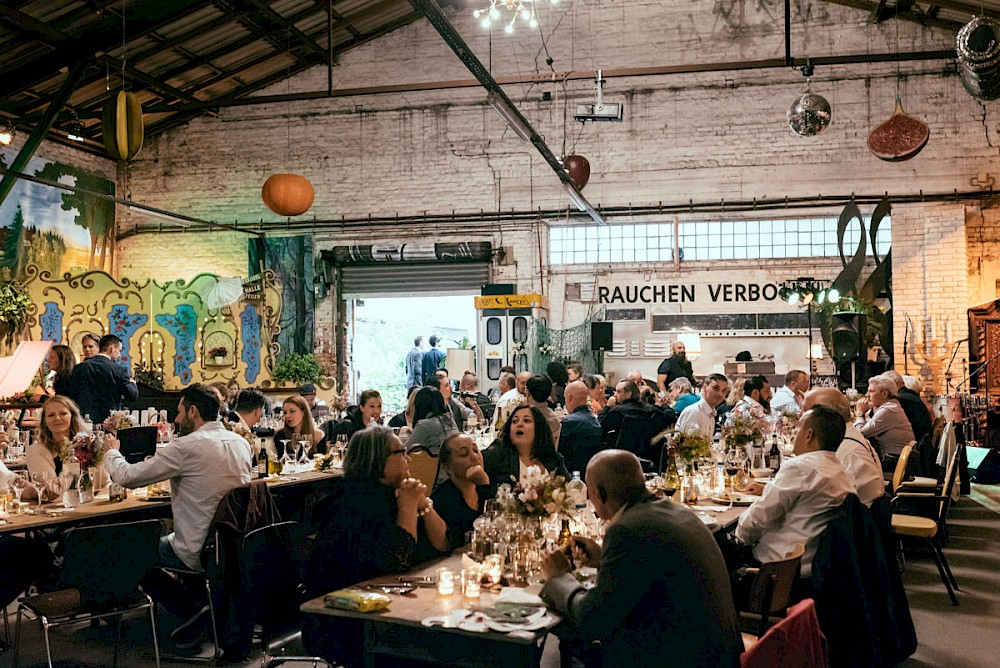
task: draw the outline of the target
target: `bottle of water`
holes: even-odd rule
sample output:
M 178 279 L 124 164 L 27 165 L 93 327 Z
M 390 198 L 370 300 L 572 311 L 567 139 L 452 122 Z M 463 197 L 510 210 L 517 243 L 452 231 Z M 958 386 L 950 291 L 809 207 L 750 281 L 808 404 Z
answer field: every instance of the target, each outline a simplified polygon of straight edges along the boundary
M 87 433 L 93 433 L 94 425 L 91 419 L 89 414 L 84 415 L 84 428 Z
M 566 486 L 566 491 L 572 502 L 576 513 L 581 513 L 586 510 L 588 498 L 586 485 L 582 480 L 579 471 L 574 471 L 571 480 Z

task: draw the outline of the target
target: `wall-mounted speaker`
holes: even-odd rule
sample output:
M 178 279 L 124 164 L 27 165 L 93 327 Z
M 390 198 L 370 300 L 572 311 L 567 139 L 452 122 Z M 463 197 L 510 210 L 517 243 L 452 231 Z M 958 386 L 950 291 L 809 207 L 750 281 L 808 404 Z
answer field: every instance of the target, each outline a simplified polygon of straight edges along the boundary
M 831 318 L 832 355 L 837 363 L 845 363 L 857 360 L 860 356 L 862 315 L 855 312 L 832 313 Z
M 599 350 L 609 351 L 613 349 L 613 323 L 609 322 L 596 322 L 591 322 L 591 349 L 596 351 Z

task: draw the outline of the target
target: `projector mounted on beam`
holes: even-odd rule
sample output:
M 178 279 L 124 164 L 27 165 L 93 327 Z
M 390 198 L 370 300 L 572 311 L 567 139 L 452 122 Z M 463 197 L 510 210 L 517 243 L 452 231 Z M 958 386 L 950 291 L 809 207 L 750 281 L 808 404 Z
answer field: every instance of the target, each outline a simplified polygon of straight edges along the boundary
M 603 98 L 603 88 L 605 81 L 602 77 L 602 70 L 598 69 L 595 83 L 596 93 L 596 102 L 592 104 L 580 104 L 576 106 L 575 119 L 580 122 L 594 121 L 613 122 L 619 122 L 623 121 L 624 105 L 620 103 L 604 103 Z

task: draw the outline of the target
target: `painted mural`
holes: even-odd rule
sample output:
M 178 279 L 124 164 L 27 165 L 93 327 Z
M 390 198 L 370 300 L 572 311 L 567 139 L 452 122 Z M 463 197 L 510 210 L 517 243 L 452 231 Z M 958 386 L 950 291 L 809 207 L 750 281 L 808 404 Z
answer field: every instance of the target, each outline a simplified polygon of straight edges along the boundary
M 263 299 L 246 301 L 242 297 L 222 308 L 208 308 L 204 298 L 219 282 L 217 275 L 201 274 L 189 281 L 181 280 L 163 283 L 115 278 L 99 270 L 74 276 L 57 276 L 29 264 L 24 269 L 24 286 L 35 304 L 28 318 L 29 338 L 70 345 L 79 360 L 82 356 L 81 339 L 86 332 L 100 335 L 112 333 L 123 339 L 122 364 L 131 370 L 154 370 L 163 372 L 165 389 L 180 389 L 193 382 L 227 381 L 235 378 L 243 386 L 271 387 L 270 370 L 277 347 L 269 344 L 280 332 L 282 296 L 271 271 L 264 272 Z M 226 351 L 221 355 L 209 355 L 220 350 Z
M 9 196 L 0 205 L 0 280 L 19 279 L 24 277 L 27 266 L 31 264 L 54 275 L 79 274 L 92 270 L 104 270 L 113 266 L 115 222 L 115 203 L 91 195 L 63 190 L 24 180 L 17 180 Z M 112 181 L 78 168 L 34 158 L 28 162 L 25 172 L 44 179 L 107 195 L 115 195 L 115 185 Z M 2 153 L 9 163 L 13 159 L 14 153 L 8 149 Z
M 252 238 L 248 243 L 249 275 L 257 274 L 262 266 L 273 271 L 276 283 L 282 287 L 282 311 L 280 317 L 280 329 L 276 341 L 282 354 L 289 353 L 307 354 L 313 352 L 314 322 L 314 305 L 313 279 L 314 275 L 313 244 L 311 236 Z

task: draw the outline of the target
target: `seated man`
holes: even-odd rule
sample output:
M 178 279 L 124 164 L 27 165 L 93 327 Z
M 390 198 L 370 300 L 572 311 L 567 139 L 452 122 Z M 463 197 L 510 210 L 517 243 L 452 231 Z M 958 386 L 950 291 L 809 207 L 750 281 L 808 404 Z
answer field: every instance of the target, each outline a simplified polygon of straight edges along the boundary
M 772 396 L 770 386 L 766 378 L 760 375 L 756 375 L 746 379 L 743 386 L 744 393 L 742 398 L 737 402 L 733 408 L 734 411 L 745 411 L 749 412 L 754 408 L 759 408 L 765 415 L 770 413 L 770 400 Z
M 618 383 L 615 390 L 616 404 L 602 414 L 600 421 L 604 435 L 604 446 L 628 450 L 645 459 L 659 460 L 659 453 L 652 450 L 651 439 L 668 427 L 668 421 L 663 412 L 653 405 L 640 401 L 640 390 L 636 383 L 630 380 L 623 380 Z
M 892 471 L 904 446 L 915 440 L 913 429 L 908 418 L 896 398 L 897 384 L 885 374 L 869 378 L 867 395 L 858 401 L 857 406 L 858 417 L 855 421 L 855 425 L 877 450 L 881 458 L 884 471 Z
M 685 433 L 697 430 L 711 440 L 714 436 L 716 428 L 717 407 L 723 403 L 729 391 L 729 382 L 727 377 L 721 374 L 711 374 L 705 378 L 701 393 L 701 399 L 685 408 L 679 415 L 676 427 L 678 431 Z
M 805 395 L 804 409 L 808 410 L 817 405 L 825 406 L 834 410 L 844 418 L 846 429 L 844 438 L 836 452 L 836 456 L 851 480 L 862 503 L 867 507 L 884 494 L 885 490 L 882 467 L 876 451 L 867 440 L 850 421 L 850 404 L 846 396 L 836 388 L 814 388 Z
M 687 668 L 736 668 L 743 645 L 723 557 L 713 535 L 695 515 L 670 500 L 657 500 L 646 492 L 640 463 L 633 454 L 617 449 L 597 453 L 589 464 L 586 477 L 589 495 L 600 518 L 610 521 L 602 548 L 588 538 L 575 538 L 586 564 L 599 567 L 595 588 L 586 591 L 573 575 L 565 553 L 556 550 L 543 559 L 542 570 L 547 581 L 540 595 L 563 616 L 570 629 L 586 642 L 601 640 L 604 653 L 602 664 L 605 668 L 636 668 L 640 666 L 683 666 Z
M 475 373 L 467 370 L 463 375 L 459 388 L 459 392 L 462 402 L 471 408 L 474 404 L 478 405 L 483 415 L 484 422 L 489 422 L 493 417 L 495 407 L 492 401 L 485 395 L 479 391 L 479 380 Z
M 736 540 L 752 547 L 753 557 L 760 562 L 782 560 L 799 542 L 806 548 L 801 562 L 803 576 L 809 576 L 819 536 L 847 496 L 857 492 L 835 454 L 844 438 L 846 422 L 836 411 L 821 405 L 817 405 L 802 415 L 794 444 L 795 457 L 784 462 L 772 482 L 763 487 L 763 495 L 741 515 L 735 533 Z
M 578 380 L 568 383 L 564 395 L 567 414 L 561 422 L 560 451 L 565 460 L 567 469 L 571 472 L 576 471 L 585 472 L 587 465 L 594 454 L 601 450 L 602 427 L 588 405 L 589 390 L 584 383 Z
M 791 370 L 785 376 L 785 385 L 775 391 L 771 403 L 771 408 L 776 414 L 789 413 L 801 413 L 804 400 L 804 394 L 809 388 L 809 375 L 801 370 Z
M 911 425 L 915 440 L 918 444 L 926 436 L 933 435 L 933 419 L 929 410 L 918 393 L 906 387 L 903 376 L 894 370 L 888 370 L 883 375 L 895 382 L 897 390 L 896 398 Z
M 195 383 L 182 390 L 176 420 L 180 437 L 165 447 L 157 449 L 156 455 L 142 462 L 129 464 L 118 450 L 120 444 L 114 437 L 106 437 L 105 443 L 109 449 L 104 456 L 104 465 L 114 482 L 128 488 L 135 488 L 166 480 L 170 480 L 174 531 L 161 539 L 160 560 L 162 566 L 202 571 L 201 552 L 220 501 L 231 490 L 249 483 L 251 476 L 251 449 L 247 441 L 234 432 L 227 430 L 218 419 L 219 402 L 216 394 L 203 384 Z M 178 647 L 193 646 L 209 606 L 201 605 L 203 594 L 197 589 L 189 593 L 161 571 L 157 571 L 146 590 L 175 613 L 187 618 L 171 635 Z M 196 630 L 193 636 L 187 636 L 187 630 Z

